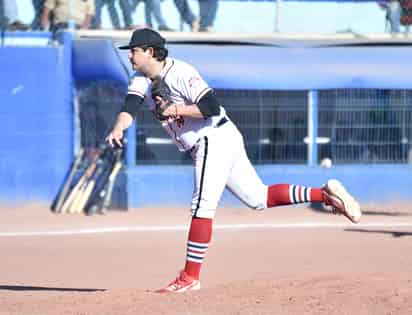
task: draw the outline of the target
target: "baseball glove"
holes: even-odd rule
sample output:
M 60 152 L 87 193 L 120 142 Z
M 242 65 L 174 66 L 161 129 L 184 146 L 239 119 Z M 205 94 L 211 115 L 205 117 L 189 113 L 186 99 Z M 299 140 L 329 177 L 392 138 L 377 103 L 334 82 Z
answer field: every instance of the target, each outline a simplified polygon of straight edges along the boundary
M 169 87 L 164 80 L 160 76 L 156 76 L 152 81 L 151 92 L 151 96 L 155 104 L 155 108 L 154 108 L 153 112 L 155 116 L 158 120 L 163 121 L 168 119 L 168 117 L 164 116 L 163 113 L 165 109 L 172 105 L 171 96 L 171 92 Z

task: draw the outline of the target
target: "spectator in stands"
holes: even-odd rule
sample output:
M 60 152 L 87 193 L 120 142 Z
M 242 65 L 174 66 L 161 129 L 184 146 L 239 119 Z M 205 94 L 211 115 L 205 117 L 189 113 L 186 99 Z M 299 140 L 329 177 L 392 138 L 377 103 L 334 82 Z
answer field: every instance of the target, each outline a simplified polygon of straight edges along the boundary
M 200 25 L 199 31 L 204 32 L 210 32 L 212 29 L 215 19 L 217 11 L 218 5 L 218 0 L 199 0 Z
M 1 0 L 1 25 L 2 29 L 6 29 L 12 31 L 24 31 L 29 29 L 29 27 L 21 22 L 18 17 L 18 12 L 17 5 L 15 0 Z
M 41 21 L 40 23 L 42 11 L 43 10 L 44 0 L 32 0 L 32 3 L 34 11 L 34 18 L 31 24 L 31 29 L 34 30 L 40 30 L 41 28 Z
M 145 8 L 145 23 L 146 23 L 145 27 L 153 28 L 152 18 L 152 14 L 153 15 L 157 23 L 159 32 L 160 31 L 174 31 L 174 30 L 168 27 L 166 22 L 163 16 L 161 8 L 161 0 L 144 0 Z M 142 0 L 133 0 L 132 3 L 132 11 L 135 11 L 138 5 Z
M 161 8 L 161 0 L 146 0 L 146 23 L 149 27 L 153 27 L 151 15 L 153 14 L 158 26 L 158 30 L 161 31 L 174 31 L 174 30 L 168 27 L 166 22 L 163 16 Z
M 191 9 L 187 0 L 174 0 L 175 5 L 179 13 L 182 20 L 187 24 L 188 24 L 193 32 L 198 32 L 200 27 L 200 17 L 196 17 L 193 13 Z
M 405 25 L 405 33 L 409 33 L 410 24 L 411 26 L 412 24 L 412 0 L 400 0 L 401 12 L 400 22 L 404 27 Z
M 393 34 L 394 33 L 399 33 L 400 31 L 401 8 L 400 4 L 398 0 L 386 0 L 378 2 L 378 4 L 382 9 L 386 11 L 385 17 L 386 25 L 389 25 L 389 32 Z M 387 26 L 384 28 L 387 29 Z
M 115 6 L 115 0 L 95 0 L 95 14 L 92 21 L 92 28 L 97 29 L 101 29 L 101 12 L 105 4 L 107 7 L 111 22 L 113 28 L 116 29 L 121 29 L 119 17 L 117 10 Z
M 0 0 L 0 30 L 2 30 L 3 31 L 6 27 L 8 23 L 7 18 L 6 20 L 4 5 L 4 0 Z
M 69 28 L 69 22 L 73 21 L 75 29 L 88 29 L 90 26 L 92 18 L 95 13 L 95 9 L 94 0 L 70 0 L 71 6 L 69 11 L 69 0 L 45 0 L 41 20 L 41 26 L 43 30 L 48 29 L 54 32 L 61 29 L 65 29 Z M 52 13 L 53 18 L 49 19 Z
M 132 8 L 130 0 L 119 0 L 120 7 L 122 12 L 124 24 L 124 29 L 129 30 L 133 30 L 134 28 L 132 21 L 132 15 L 131 17 L 132 12 Z

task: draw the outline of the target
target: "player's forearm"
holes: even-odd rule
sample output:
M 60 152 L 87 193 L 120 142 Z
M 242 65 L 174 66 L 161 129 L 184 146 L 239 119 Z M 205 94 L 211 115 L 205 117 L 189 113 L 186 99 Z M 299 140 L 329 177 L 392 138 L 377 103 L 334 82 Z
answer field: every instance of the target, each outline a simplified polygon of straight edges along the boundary
M 133 117 L 128 113 L 126 112 L 120 112 L 118 116 L 115 124 L 114 129 L 123 131 L 124 130 L 128 128 L 129 128 L 133 121 Z

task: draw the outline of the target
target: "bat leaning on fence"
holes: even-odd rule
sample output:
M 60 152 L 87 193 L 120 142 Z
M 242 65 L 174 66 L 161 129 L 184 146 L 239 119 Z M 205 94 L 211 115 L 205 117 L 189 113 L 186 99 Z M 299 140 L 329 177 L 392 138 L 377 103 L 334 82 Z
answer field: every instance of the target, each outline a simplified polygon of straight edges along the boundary
M 84 182 L 77 195 L 73 202 L 69 208 L 68 213 L 81 213 L 85 212 L 85 207 L 87 203 L 95 189 L 96 184 L 104 170 L 104 169 L 108 167 L 110 158 L 112 154 L 112 148 L 106 145 L 101 147 L 101 153 L 97 157 L 95 161 L 95 166 L 91 173 L 87 175 L 86 181 Z
M 115 182 L 117 176 L 122 167 L 122 149 L 118 148 L 114 150 L 114 160 L 110 167 L 103 178 L 98 188 L 95 192 L 93 196 L 90 200 L 85 209 L 87 214 L 103 213 L 108 210 L 111 204 L 113 189 Z
M 96 168 L 98 157 L 98 155 L 90 164 L 85 171 L 76 184 L 70 192 L 62 206 L 60 212 L 65 213 L 73 213 L 76 208 L 76 204 L 78 204 L 86 186 L 94 172 Z
M 77 195 L 77 196 L 70 207 L 68 211 L 70 213 L 82 213 L 85 205 L 93 190 L 95 185 L 96 180 L 96 176 L 99 172 L 99 167 L 96 163 L 96 166 L 91 176 L 88 177 L 81 188 Z
M 55 200 L 51 206 L 51 210 L 57 213 L 61 212 L 62 205 L 70 191 L 70 189 L 73 185 L 76 173 L 78 170 L 83 161 L 84 154 L 85 150 L 81 147 L 73 162 L 61 190 L 59 192 Z

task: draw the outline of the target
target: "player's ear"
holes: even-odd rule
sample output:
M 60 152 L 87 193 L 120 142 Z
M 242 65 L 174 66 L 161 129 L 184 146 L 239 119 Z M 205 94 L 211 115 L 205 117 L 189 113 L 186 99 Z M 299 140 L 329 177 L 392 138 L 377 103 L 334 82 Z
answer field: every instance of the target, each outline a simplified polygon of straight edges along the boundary
M 153 57 L 154 57 L 155 51 L 154 53 L 154 48 L 152 47 L 147 47 L 146 51 L 144 52 Z

